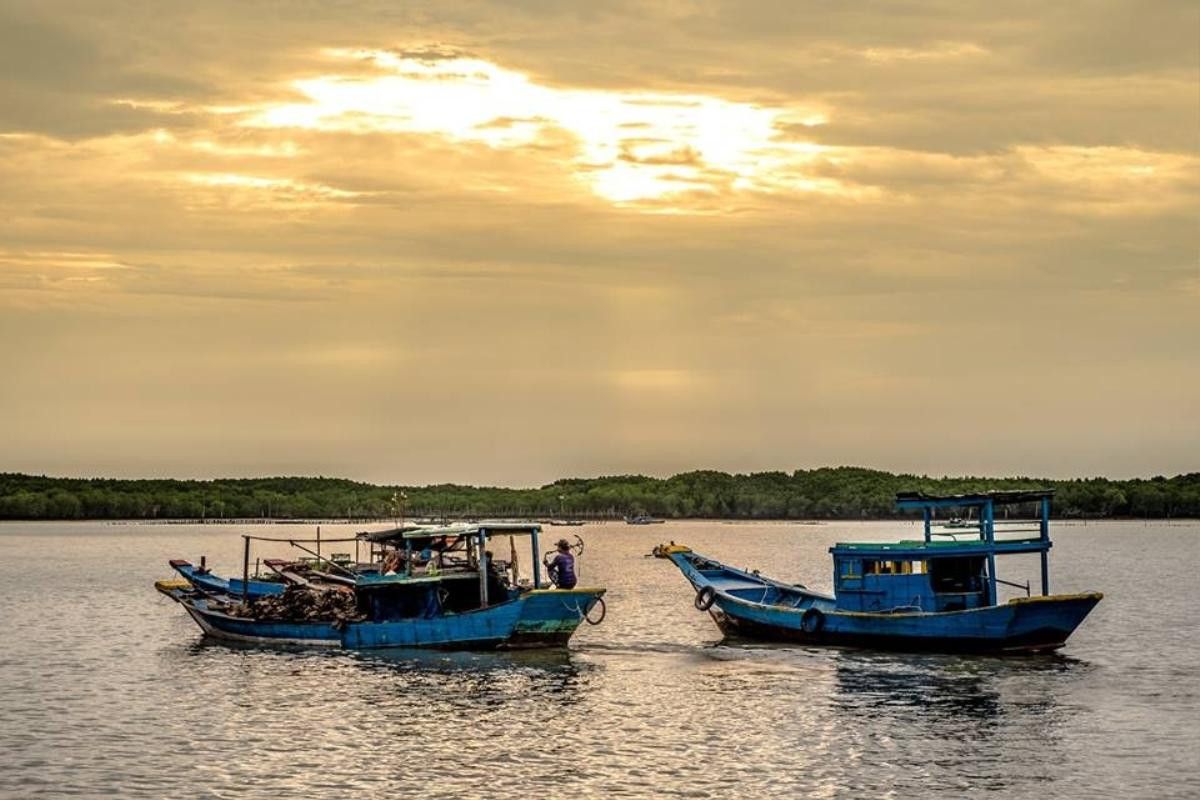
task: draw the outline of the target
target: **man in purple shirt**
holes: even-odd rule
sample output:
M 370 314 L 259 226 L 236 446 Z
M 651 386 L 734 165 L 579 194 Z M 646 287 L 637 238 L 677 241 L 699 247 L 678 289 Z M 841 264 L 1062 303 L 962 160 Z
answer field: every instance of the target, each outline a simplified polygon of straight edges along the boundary
M 557 552 L 552 559 L 547 559 L 546 565 L 550 579 L 560 589 L 573 589 L 577 582 L 574 559 L 570 551 L 570 544 L 565 540 L 559 540 L 557 544 Z

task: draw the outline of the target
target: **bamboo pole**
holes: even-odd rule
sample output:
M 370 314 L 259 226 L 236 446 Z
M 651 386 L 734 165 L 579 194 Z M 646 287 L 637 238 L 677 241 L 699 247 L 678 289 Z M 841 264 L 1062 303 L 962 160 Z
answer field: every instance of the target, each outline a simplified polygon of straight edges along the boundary
M 250 540 L 249 536 L 243 535 L 244 543 L 243 578 L 243 582 L 242 601 L 243 605 L 248 605 L 249 568 L 250 546 Z
M 489 604 L 488 591 L 488 560 L 486 552 L 486 535 L 484 531 L 480 530 L 478 536 L 478 546 L 477 562 L 479 570 L 479 579 L 481 606 L 483 608 L 487 608 Z

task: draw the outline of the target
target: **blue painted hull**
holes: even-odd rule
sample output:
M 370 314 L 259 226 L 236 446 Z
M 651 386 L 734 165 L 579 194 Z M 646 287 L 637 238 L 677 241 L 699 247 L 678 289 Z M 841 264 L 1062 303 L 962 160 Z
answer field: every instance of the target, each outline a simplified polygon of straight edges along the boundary
M 825 613 L 820 629 L 807 631 L 802 613 L 795 610 L 773 609 L 718 597 L 712 613 L 715 621 L 725 634 L 736 637 L 824 645 L 849 646 L 911 651 L 964 652 L 1044 652 L 1059 649 L 1101 598 L 1098 594 L 1043 597 L 1015 600 L 1005 604 L 966 611 L 901 614 Z
M 210 608 L 207 599 L 182 596 L 175 598 L 206 634 L 218 639 L 249 643 L 335 647 L 341 647 L 341 632 L 331 623 L 302 623 L 270 622 L 231 616 Z
M 197 589 L 212 594 L 225 594 L 239 598 L 243 596 L 243 580 L 234 578 L 226 579 L 208 572 L 200 572 L 191 564 L 185 561 L 171 561 L 172 568 Z M 248 597 L 253 600 L 269 595 L 282 594 L 285 589 L 285 584 L 278 582 L 250 580 L 248 587 Z
M 270 644 L 338 647 L 352 649 L 368 649 L 398 647 L 427 647 L 472 649 L 558 647 L 565 646 L 588 612 L 603 595 L 604 590 L 534 590 L 508 602 L 469 612 L 426 619 L 348 623 L 343 625 L 321 622 L 272 622 L 231 616 L 212 608 L 208 600 L 193 593 L 176 589 L 163 592 L 181 604 L 207 635 L 224 640 Z
M 1038 652 L 1059 649 L 1102 597 L 1100 593 L 1022 598 L 1003 604 L 968 610 L 945 612 L 879 613 L 838 611 L 835 598 L 729 567 L 689 552 L 670 554 L 670 559 L 698 591 L 709 585 L 714 590 L 710 613 L 725 635 L 749 639 L 915 651 L 966 652 Z

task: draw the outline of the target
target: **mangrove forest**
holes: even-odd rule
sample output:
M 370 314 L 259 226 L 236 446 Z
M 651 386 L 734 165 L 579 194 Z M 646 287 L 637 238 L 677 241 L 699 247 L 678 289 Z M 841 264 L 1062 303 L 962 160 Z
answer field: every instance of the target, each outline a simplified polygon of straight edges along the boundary
M 670 518 L 774 519 L 884 519 L 905 516 L 893 508 L 896 492 L 916 490 L 948 494 L 983 490 L 1049 487 L 1055 489 L 1054 514 L 1058 517 L 1102 518 L 1107 517 L 1155 518 L 1200 517 L 1200 473 L 1122 480 L 1099 478 L 1056 480 L 1036 478 L 938 477 L 899 474 L 855 467 L 735 474 L 704 470 L 660 478 L 632 475 L 564 479 L 536 488 L 479 487 L 451 484 L 423 486 L 385 486 L 328 477 L 275 477 L 207 480 L 66 478 L 0 472 L 0 520 L 120 520 L 347 519 L 523 517 L 617 518 L 638 513 Z

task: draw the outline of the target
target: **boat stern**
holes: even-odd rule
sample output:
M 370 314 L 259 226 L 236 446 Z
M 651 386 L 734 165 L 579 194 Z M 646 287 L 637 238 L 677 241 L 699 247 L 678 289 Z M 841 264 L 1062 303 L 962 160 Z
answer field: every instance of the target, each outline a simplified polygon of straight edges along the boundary
M 516 649 L 565 646 L 580 624 L 586 620 L 591 624 L 598 624 L 603 620 L 605 612 L 603 597 L 606 590 L 602 588 L 576 588 L 571 590 L 555 589 L 534 589 L 523 596 L 520 614 L 511 634 L 502 645 L 507 648 Z

